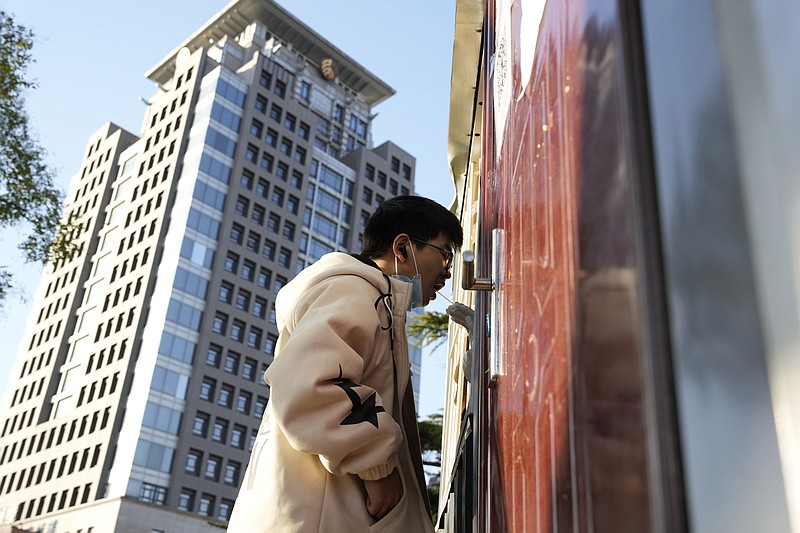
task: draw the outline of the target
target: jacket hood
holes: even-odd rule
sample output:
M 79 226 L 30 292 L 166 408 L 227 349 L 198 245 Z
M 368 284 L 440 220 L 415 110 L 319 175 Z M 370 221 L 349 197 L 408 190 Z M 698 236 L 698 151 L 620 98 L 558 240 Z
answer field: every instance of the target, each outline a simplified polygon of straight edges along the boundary
M 406 313 L 411 296 L 411 284 L 388 277 L 378 268 L 364 263 L 358 259 L 348 254 L 339 252 L 333 252 L 325 255 L 312 265 L 302 271 L 279 291 L 276 300 L 276 314 L 280 331 L 288 316 L 295 307 L 297 303 L 310 289 L 331 278 L 339 276 L 359 276 L 375 287 L 376 291 L 376 298 L 381 294 L 386 294 L 391 283 L 391 290 L 393 306 L 393 315 L 397 316 Z

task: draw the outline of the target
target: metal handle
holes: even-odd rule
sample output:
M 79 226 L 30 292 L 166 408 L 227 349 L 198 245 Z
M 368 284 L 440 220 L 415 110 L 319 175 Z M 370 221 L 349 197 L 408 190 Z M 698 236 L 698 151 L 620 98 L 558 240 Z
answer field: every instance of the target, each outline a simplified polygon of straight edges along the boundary
M 503 266 L 504 230 L 497 228 L 492 231 L 492 278 L 475 278 L 475 251 L 465 250 L 462 254 L 462 286 L 463 290 L 486 291 L 492 291 L 490 306 L 490 312 L 486 318 L 486 332 L 490 339 L 489 354 L 489 387 L 494 388 L 500 375 L 504 372 L 503 355 L 500 350 L 500 326 L 498 314 L 500 293 L 499 289 L 503 276 Z
M 504 358 L 500 346 L 501 326 L 499 316 L 500 285 L 503 279 L 504 263 L 503 259 L 504 245 L 504 230 L 497 228 L 492 231 L 492 277 L 491 282 L 494 292 L 492 296 L 489 321 L 490 335 L 489 364 L 489 387 L 494 388 L 497 383 L 498 377 L 504 373 Z
M 487 278 L 475 278 L 475 253 L 469 249 L 462 252 L 462 287 L 464 290 L 487 291 L 492 291 L 494 287 L 491 279 Z

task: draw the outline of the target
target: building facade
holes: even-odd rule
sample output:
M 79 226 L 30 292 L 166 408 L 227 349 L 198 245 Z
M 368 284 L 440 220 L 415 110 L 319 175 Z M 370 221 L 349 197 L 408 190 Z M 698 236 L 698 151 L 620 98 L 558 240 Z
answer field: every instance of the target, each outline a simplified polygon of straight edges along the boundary
M 109 123 L 91 137 L 79 172 L 72 179 L 65 211 L 80 228 L 74 257 L 46 267 L 14 368 L 15 380 L 4 396 L 0 432 L 0 519 L 21 528 L 62 533 L 215 531 L 228 520 L 270 390 L 261 377 L 272 360 L 276 337 L 274 294 L 298 272 L 328 251 L 359 251 L 364 221 L 385 198 L 414 192 L 415 158 L 389 141 L 373 148 L 370 133 L 372 107 L 394 94 L 391 88 L 279 6 L 268 0 L 234 1 L 146 74 L 157 85 L 138 137 Z

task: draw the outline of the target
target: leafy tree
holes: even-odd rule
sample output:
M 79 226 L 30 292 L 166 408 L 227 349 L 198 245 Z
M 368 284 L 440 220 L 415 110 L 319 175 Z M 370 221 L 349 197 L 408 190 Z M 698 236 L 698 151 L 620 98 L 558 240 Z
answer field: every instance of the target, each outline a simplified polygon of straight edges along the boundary
M 439 496 L 443 415 L 439 413 L 429 414 L 427 419 L 418 422 L 423 461 L 429 476 L 427 487 L 428 497 L 433 514 L 431 518 L 435 522 Z M 408 335 L 417 339 L 417 346 L 427 346 L 433 344 L 433 350 L 446 341 L 449 318 L 448 314 L 432 311 L 428 311 L 414 317 L 407 325 Z
M 44 162 L 45 154 L 30 130 L 28 116 L 25 110 L 25 91 L 35 87 L 35 82 L 26 78 L 27 69 L 32 60 L 33 33 L 15 22 L 11 14 L 0 10 L 0 229 L 21 229 L 25 238 L 19 246 L 28 262 L 41 262 L 68 258 L 74 250 L 69 238 L 76 228 L 68 224 L 60 225 L 61 194 L 54 184 L 53 175 Z M 0 308 L 12 284 L 12 274 L 6 265 L 0 265 Z
M 434 521 L 439 498 L 439 485 L 441 462 L 441 449 L 442 437 L 443 415 L 440 413 L 429 414 L 427 420 L 421 420 L 418 422 L 420 441 L 423 459 L 423 464 L 428 467 L 434 467 L 434 472 L 430 477 L 427 487 L 429 501 L 434 514 L 432 518 Z
M 416 338 L 418 347 L 427 346 L 434 343 L 433 350 L 445 341 L 447 336 L 449 316 L 447 314 L 433 311 L 428 311 L 415 316 L 407 325 L 407 331 L 410 337 Z

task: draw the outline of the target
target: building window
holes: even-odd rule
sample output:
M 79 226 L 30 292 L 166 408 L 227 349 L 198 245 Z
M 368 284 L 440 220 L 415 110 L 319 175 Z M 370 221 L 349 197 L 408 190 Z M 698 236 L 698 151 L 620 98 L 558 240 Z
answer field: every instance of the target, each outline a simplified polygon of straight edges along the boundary
M 230 500 L 225 500 L 223 499 L 220 503 L 217 515 L 217 519 L 223 521 L 228 521 L 232 510 L 233 504 Z
M 142 483 L 139 494 L 139 500 L 149 503 L 159 505 L 165 505 L 167 488 L 147 483 Z
M 381 172 L 379 170 L 378 174 L 377 185 L 382 188 L 386 188 L 387 178 L 386 174 L 383 172 Z
M 293 171 L 290 183 L 294 188 L 300 190 L 302 187 L 303 176 L 301 172 L 297 171 Z
M 277 166 L 276 172 L 276 176 L 282 181 L 287 181 L 288 177 L 289 169 L 288 165 L 280 161 Z M 289 147 L 289 151 L 291 148 L 291 142 L 289 142 Z M 281 150 L 283 150 L 283 142 L 281 146 L 282 146 Z
M 287 210 L 291 213 L 296 215 L 298 212 L 299 204 L 299 200 L 296 196 L 289 195 L 286 205 Z
M 248 145 L 245 152 L 245 159 L 250 162 L 255 163 L 257 162 L 258 152 L 258 148 L 252 145 Z
M 272 75 L 266 71 L 262 71 L 262 72 L 259 78 L 259 84 L 269 90 L 271 88 L 272 82 Z
M 221 335 L 225 335 L 227 328 L 227 315 L 221 313 L 217 313 L 214 318 L 212 324 L 212 331 Z
M 274 158 L 270 155 L 264 152 L 261 159 L 260 166 L 268 172 L 272 172 L 273 170 Z
M 244 322 L 238 320 L 234 320 L 232 324 L 230 338 L 238 342 L 242 342 L 244 338 L 244 334 L 245 326 Z
M 350 115 L 349 124 L 349 129 L 354 133 L 357 129 L 357 123 L 358 121 L 356 116 L 354 115 Z
M 230 234 L 229 240 L 233 243 L 241 245 L 243 240 L 244 229 L 241 225 L 233 224 Z
M 266 339 L 265 344 L 264 352 L 270 355 L 274 355 L 274 351 L 277 340 L 277 337 L 271 334 L 268 334 Z
M 221 463 L 221 457 L 211 455 L 208 459 L 206 463 L 206 468 L 204 474 L 206 478 L 211 479 L 217 481 L 219 478 L 219 474 Z
M 389 192 L 393 195 L 397 195 L 398 193 L 398 183 L 395 179 L 391 179 L 389 185 Z
M 294 156 L 294 160 L 299 163 L 304 165 L 306 162 L 306 150 L 298 146 L 295 151 Z
M 403 164 L 402 167 L 402 177 L 406 180 L 410 180 L 411 178 L 411 168 L 409 165 Z
M 249 414 L 251 399 L 251 394 L 241 390 L 237 398 L 236 409 L 239 413 Z M 255 373 L 255 368 L 253 365 L 253 377 Z
M 266 407 L 267 401 L 265 398 L 259 397 L 258 398 L 255 403 L 254 413 L 254 417 L 258 418 L 262 418 Z
M 204 413 L 198 413 L 195 417 L 192 429 L 192 433 L 197 436 L 205 437 L 207 434 L 209 420 L 209 416 Z
M 260 268 L 257 280 L 257 285 L 262 288 L 268 288 L 270 284 L 271 280 L 271 271 L 263 268 Z
M 239 355 L 233 352 L 229 352 L 226 356 L 225 361 L 224 370 L 229 373 L 235 375 L 238 373 Z
M 286 268 L 289 268 L 291 261 L 291 251 L 287 249 L 282 247 L 280 251 L 278 261 L 280 265 Z
M 194 507 L 195 491 L 188 489 L 182 489 L 179 498 L 178 505 L 178 509 L 183 511 L 192 512 Z
M 279 275 L 277 276 L 276 276 L 274 285 L 273 289 L 276 293 L 281 290 L 285 284 L 286 286 L 287 280 L 285 277 Z
M 301 122 L 298 128 L 298 135 L 303 139 L 307 141 L 309 140 L 310 131 L 310 127 L 307 123 Z
M 269 114 L 270 118 L 276 122 L 280 124 L 283 111 L 281 107 L 276 104 L 272 104 L 270 108 L 270 112 Z
M 295 225 L 287 220 L 284 225 L 282 236 L 289 241 L 293 241 L 295 236 Z
M 195 450 L 190 450 L 188 453 L 185 466 L 185 472 L 194 475 L 199 475 L 200 467 L 202 460 L 203 453 L 199 451 Z
M 251 123 L 250 131 L 251 135 L 256 136 L 254 137 L 260 138 L 262 134 L 263 128 L 263 123 L 255 119 L 253 119 Z
M 375 177 L 375 168 L 373 165 L 367 164 L 365 170 L 365 175 L 366 179 L 370 181 L 374 181 Z
M 286 83 L 280 80 L 276 80 L 274 89 L 274 93 L 281 98 L 284 98 L 286 93 Z
M 262 113 L 266 113 L 267 109 L 267 106 L 268 102 L 266 98 L 260 95 L 259 94 L 256 98 L 255 105 L 256 110 L 257 110 Z
M 309 101 L 310 99 L 311 88 L 311 84 L 305 81 L 301 81 L 300 92 L 300 96 L 302 100 Z
M 232 407 L 234 388 L 229 385 L 224 385 L 220 388 L 220 392 L 218 400 L 218 405 L 225 407 L 230 409 Z
M 289 129 L 290 131 L 294 132 L 296 125 L 296 118 L 293 114 L 287 113 L 284 120 L 283 124 L 285 128 Z
M 240 180 L 241 187 L 248 190 L 252 190 L 254 178 L 253 174 L 247 170 L 243 170 Z
M 237 294 L 236 301 L 236 305 L 235 303 L 236 308 L 247 312 L 249 309 L 251 294 L 247 291 L 240 289 Z
M 339 123 L 343 123 L 344 115 L 344 110 L 342 106 L 338 104 L 335 104 L 334 109 L 333 117 L 335 121 Z
M 219 289 L 218 300 L 227 304 L 230 304 L 232 300 L 233 285 L 223 281 Z
M 200 499 L 198 507 L 198 514 L 209 517 L 213 515 L 214 507 L 214 496 L 206 494 L 203 494 Z
M 221 347 L 211 344 L 207 350 L 206 363 L 208 365 L 217 368 L 219 367 L 222 351 Z
M 262 255 L 268 259 L 274 262 L 275 255 L 276 243 L 266 238 L 262 250 Z
M 258 252 L 261 238 L 259 234 L 254 232 L 249 232 L 245 245 L 247 249 L 253 252 Z
M 210 379 L 212 378 L 205 377 L 201 383 L 199 395 L 200 399 L 208 401 L 213 401 L 214 393 L 215 392 L 216 380 Z
M 238 269 L 239 256 L 235 254 L 229 252 L 226 257 L 224 264 L 224 270 L 231 273 L 235 274 Z
M 283 206 L 284 200 L 284 191 L 278 187 L 274 187 L 272 192 L 271 199 L 272 203 L 278 206 Z
M 281 153 L 287 156 L 290 156 L 291 154 L 292 147 L 292 143 L 289 139 L 283 138 L 281 142 L 280 147 L 279 149 Z
M 358 135 L 363 138 L 366 138 L 367 128 L 367 123 L 359 119 L 358 124 L 357 131 L 357 135 Z
M 265 137 L 265 142 L 273 148 L 277 146 L 278 132 L 268 127 Z
M 281 220 L 279 216 L 273 213 L 271 213 L 268 218 L 267 224 L 267 228 L 273 233 L 278 233 L 280 222 Z
M 262 206 L 258 205 L 254 205 L 251 218 L 255 223 L 259 225 L 263 224 L 265 216 L 265 210 Z
M 257 363 L 254 359 L 246 358 L 242 366 L 242 378 L 252 381 L 254 380 L 255 372 L 257 367 Z
M 223 480 L 226 484 L 233 485 L 238 485 L 239 477 L 241 469 L 241 465 L 237 462 L 229 461 L 225 469 L 225 474 Z
M 262 179 L 260 179 L 256 188 L 256 193 L 263 198 L 267 199 L 269 190 L 269 183 Z
M 251 328 L 247 335 L 247 346 L 257 349 L 260 347 L 261 342 L 262 332 L 259 328 L 251 327 Z
M 246 430 L 243 426 L 235 425 L 232 429 L 231 433 L 231 437 L 229 443 L 234 448 L 242 449 L 244 442 L 244 438 L 246 434 Z
M 242 267 L 241 278 L 251 282 L 253 279 L 255 268 L 255 263 L 249 260 L 245 260 Z M 258 252 L 258 248 L 256 245 L 253 249 L 254 252 Z M 257 237 L 260 239 L 260 236 Z
M 217 419 L 214 423 L 212 430 L 211 439 L 215 441 L 224 443 L 226 441 L 227 431 L 227 421 L 221 419 Z

